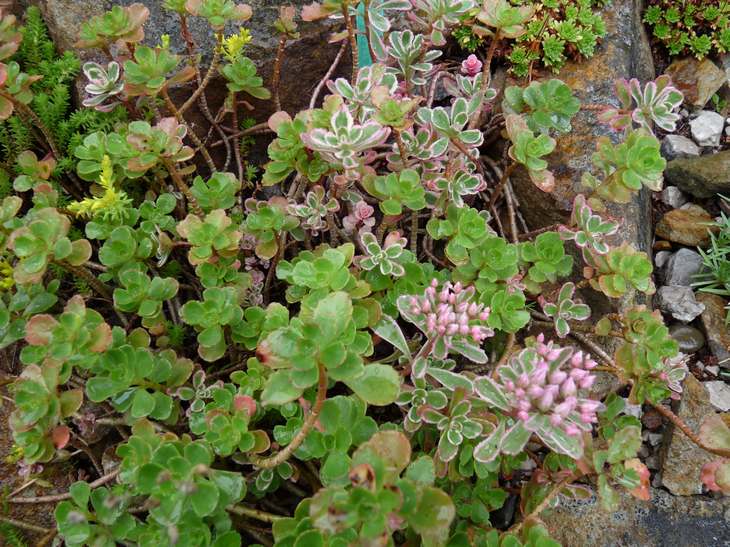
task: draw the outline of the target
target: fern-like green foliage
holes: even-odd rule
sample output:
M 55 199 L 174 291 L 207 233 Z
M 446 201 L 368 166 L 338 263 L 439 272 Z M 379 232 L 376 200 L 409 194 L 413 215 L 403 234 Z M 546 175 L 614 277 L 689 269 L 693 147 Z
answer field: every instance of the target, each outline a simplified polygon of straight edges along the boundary
M 0 543 L 9 547 L 27 547 L 27 544 L 18 528 L 8 523 L 0 521 Z

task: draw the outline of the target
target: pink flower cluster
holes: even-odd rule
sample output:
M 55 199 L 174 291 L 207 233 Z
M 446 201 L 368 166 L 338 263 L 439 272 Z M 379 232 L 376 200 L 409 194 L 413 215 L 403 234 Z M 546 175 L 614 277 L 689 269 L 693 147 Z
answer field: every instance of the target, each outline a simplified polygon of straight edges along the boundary
M 464 288 L 459 282 L 453 284 L 449 282 L 445 283 L 440 291 L 437 290 L 438 282 L 435 278 L 426 289 L 423 296 L 411 296 L 410 301 L 410 312 L 412 316 L 425 316 L 425 322 L 416 322 L 430 339 L 443 338 L 448 346 L 452 337 L 460 335 L 470 338 L 473 342 L 480 344 L 484 339 L 494 335 L 493 330 L 480 323 L 486 322 L 489 317 L 490 310 L 483 305 L 473 302 L 474 291 L 473 287 Z
M 579 351 L 574 353 L 563 363 L 556 367 L 554 361 L 560 358 L 565 349 L 553 346 L 552 342 L 544 344 L 544 335 L 540 334 L 535 349 L 539 357 L 533 367 L 523 367 L 513 379 L 507 378 L 501 373 L 503 389 L 510 397 L 518 419 L 526 422 L 535 414 L 548 415 L 550 424 L 555 427 L 561 427 L 569 436 L 575 436 L 597 421 L 597 412 L 603 405 L 598 401 L 578 397 L 578 389 L 590 389 L 595 380 L 595 375 L 590 372 L 597 364 L 589 355 Z
M 471 54 L 461 63 L 461 72 L 464 74 L 472 77 L 477 75 L 481 71 L 482 67 L 482 62 L 478 59 L 476 55 Z

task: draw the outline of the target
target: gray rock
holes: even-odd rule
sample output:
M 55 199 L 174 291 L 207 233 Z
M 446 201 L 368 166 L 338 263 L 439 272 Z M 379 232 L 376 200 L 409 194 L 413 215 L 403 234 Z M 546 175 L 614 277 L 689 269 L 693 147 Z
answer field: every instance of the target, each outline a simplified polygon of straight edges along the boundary
M 703 383 L 709 394 L 710 402 L 714 407 L 723 412 L 730 410 L 730 386 L 725 382 L 721 380 L 705 382 Z
M 690 121 L 690 126 L 692 137 L 699 146 L 715 147 L 720 145 L 720 141 L 724 127 L 725 121 L 723 116 L 713 111 L 701 111 L 694 119 Z
M 660 489 L 651 489 L 651 500 L 643 501 L 632 497 L 622 489 L 618 509 L 612 512 L 603 510 L 596 496 L 583 500 L 571 500 L 561 497 L 559 504 L 554 510 L 545 513 L 541 517 L 554 539 L 566 547 L 720 547 L 728 545 L 728 523 L 726 513 L 730 507 L 730 498 L 714 499 L 702 497 L 688 498 L 678 498 Z
M 704 305 L 698 303 L 691 288 L 689 287 L 671 285 L 661 287 L 657 293 L 657 306 L 664 312 L 670 314 L 674 318 L 680 321 L 689 322 L 693 320 L 701 314 L 705 309 Z
M 672 160 L 677 158 L 699 156 L 702 150 L 689 138 L 679 135 L 670 134 L 663 138 L 661 145 L 661 153 L 664 158 L 668 160 Z
M 718 361 L 719 366 L 726 369 L 730 369 L 730 330 L 725 322 L 727 311 L 724 307 L 729 304 L 724 298 L 718 295 L 708 293 L 698 292 L 696 296 L 697 300 L 705 306 L 704 310 L 701 317 L 702 324 L 706 332 L 710 349 Z
M 713 456 L 697 446 L 672 424 L 668 424 L 665 434 L 664 445 L 665 449 L 662 454 L 662 483 L 671 493 L 680 496 L 688 496 L 702 493 L 703 488 L 700 478 L 700 472 L 703 465 L 712 460 Z M 705 417 L 709 414 L 715 412 L 706 389 L 692 374 L 688 374 L 683 383 L 683 391 L 677 414 L 693 431 L 697 431 Z M 671 545 L 682 545 L 681 541 Z
M 669 334 L 678 344 L 680 353 L 691 354 L 700 350 L 705 344 L 705 337 L 699 329 L 688 325 L 680 324 L 676 324 L 669 327 Z
M 685 57 L 674 61 L 665 71 L 671 78 L 673 85 L 679 89 L 684 95 L 684 102 L 698 108 L 702 108 L 726 81 L 726 74 L 709 58 L 698 60 L 692 57 Z
M 725 193 L 730 192 L 730 149 L 698 157 L 679 158 L 668 162 L 664 175 L 667 183 L 676 186 L 685 192 L 699 198 L 708 198 L 713 197 L 718 193 Z
M 667 205 L 673 208 L 678 208 L 688 202 L 687 198 L 681 190 L 675 186 L 666 186 L 661 193 L 661 201 Z
M 40 6 L 54 41 L 61 50 L 73 49 L 83 22 L 93 16 L 103 13 L 115 5 L 126 6 L 139 1 L 149 8 L 150 16 L 145 26 L 145 44 L 157 44 L 163 34 L 169 35 L 173 52 L 186 54 L 186 45 L 181 33 L 179 19 L 175 13 L 165 10 L 161 0 L 25 0 Z M 299 39 L 288 42 L 283 60 L 280 89 L 283 108 L 293 113 L 306 105 L 313 89 L 330 66 L 338 51 L 340 45 L 328 43 L 328 35 L 332 29 L 332 22 L 328 20 L 310 23 L 297 19 L 301 35 Z M 270 82 L 279 35 L 271 28 L 278 15 L 278 9 L 283 3 L 270 0 L 248 0 L 248 4 L 253 8 L 253 18 L 242 25 L 251 30 L 253 40 L 247 47 L 247 55 L 254 61 L 266 83 Z M 216 38 L 204 19 L 191 16 L 188 20 L 191 34 L 202 51 L 202 68 L 207 67 Z M 220 81 L 214 81 L 206 91 L 212 104 L 220 104 L 226 94 L 226 88 Z M 224 30 L 227 35 L 238 32 L 239 24 L 231 23 Z M 339 67 L 342 74 L 346 73 L 349 60 L 347 55 Z M 271 112 L 259 107 L 256 113 L 264 120 Z M 308 2 L 304 0 L 296 0 L 285 4 L 292 4 L 299 8 Z M 80 52 L 88 59 L 89 52 Z
M 713 376 L 717 376 L 719 374 L 720 368 L 719 366 L 707 366 L 705 370 L 706 370 L 706 372 L 713 375 Z
M 703 264 L 703 260 L 700 254 L 690 249 L 682 248 L 670 256 L 666 262 L 663 271 L 663 281 L 666 285 L 689 286 L 694 280 L 693 276 L 701 270 Z
M 657 269 L 661 269 L 672 255 L 671 251 L 660 251 L 655 254 L 654 258 L 654 262 Z

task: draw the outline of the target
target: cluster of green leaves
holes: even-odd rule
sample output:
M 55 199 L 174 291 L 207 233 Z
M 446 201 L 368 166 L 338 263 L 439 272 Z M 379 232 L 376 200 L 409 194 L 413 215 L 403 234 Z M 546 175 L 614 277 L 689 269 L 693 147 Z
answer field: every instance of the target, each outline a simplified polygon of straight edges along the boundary
M 652 30 L 653 36 L 664 45 L 672 56 L 676 56 L 689 53 L 700 59 L 714 53 L 722 53 L 730 51 L 730 7 L 726 2 L 713 0 L 701 0 L 679 3 L 669 0 L 650 0 L 644 13 L 644 21 Z

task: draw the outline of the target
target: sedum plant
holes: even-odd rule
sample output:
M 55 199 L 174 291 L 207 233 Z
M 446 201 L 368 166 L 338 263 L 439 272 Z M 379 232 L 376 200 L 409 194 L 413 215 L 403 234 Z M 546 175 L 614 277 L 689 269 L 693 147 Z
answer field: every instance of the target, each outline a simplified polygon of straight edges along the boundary
M 649 126 L 671 123 L 677 96 L 664 78 L 641 88 L 631 81 L 619 115 L 632 120 L 614 142 L 598 141 L 595 174 L 585 173 L 586 192 L 575 198 L 570 220 L 528 233 L 509 181 L 516 168 L 525 169 L 541 192 L 554 191 L 551 156 L 581 106 L 569 86 L 555 78 L 507 88 L 499 114 L 491 84 L 494 56 L 510 56 L 515 72 L 539 59 L 555 68 L 570 54 L 590 55 L 600 30 L 594 1 L 341 1 L 282 8 L 274 25 L 280 42 L 266 87 L 246 53 L 253 36 L 249 30 L 226 31 L 252 16 L 252 8 L 229 0 L 165 0 L 162 5 L 178 23 L 186 53 L 172 52 L 169 38 L 142 46 L 147 10 L 139 4 L 118 6 L 82 26 L 82 45 L 95 49 L 95 64 L 55 55 L 35 9 L 22 28 L 9 15 L 0 21 L 0 237 L 0 365 L 9 380 L 11 464 L 43 495 L 46 473 L 66 465 L 84 480 L 54 494 L 58 541 L 70 545 L 425 545 L 557 545 L 539 519 L 561 497 L 574 499 L 596 490 L 604 509 L 615 509 L 621 488 L 643 501 L 649 497 L 650 471 L 641 461 L 642 422 L 628 413 L 627 403 L 651 405 L 682 429 L 666 400 L 680 398 L 688 369 L 659 313 L 637 306 L 605 315 L 592 326 L 587 302 L 629 300 L 635 291 L 653 292 L 648 256 L 614 240 L 621 223 L 605 214 L 608 201 L 626 200 L 644 186 L 658 190 L 664 165 Z M 342 56 L 351 56 L 352 77 L 325 75 L 300 112 L 280 111 L 289 42 L 300 40 L 298 21 L 330 17 Z M 701 475 L 710 490 L 723 490 L 727 450 L 714 438 L 724 432 L 711 422 L 700 445 L 717 456 Z M 70 85 L 81 69 L 86 75 L 86 106 L 69 110 Z M 608 397 L 593 387 L 599 369 L 618 378 L 620 386 Z M 443 46 L 466 35 L 478 50 L 466 59 Z M 217 38 L 212 52 L 198 46 L 191 29 L 205 28 Z M 212 101 L 215 82 L 225 82 L 225 101 Z M 28 503 L 18 489 L 4 501 Z

